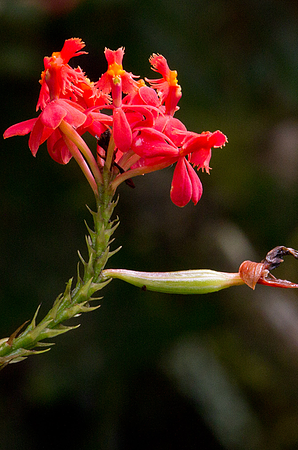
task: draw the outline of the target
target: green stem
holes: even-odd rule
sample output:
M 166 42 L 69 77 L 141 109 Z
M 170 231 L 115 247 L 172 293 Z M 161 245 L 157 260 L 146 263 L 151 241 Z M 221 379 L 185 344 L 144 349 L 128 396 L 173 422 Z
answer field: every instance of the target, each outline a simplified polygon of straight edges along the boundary
M 88 258 L 86 262 L 80 255 L 81 261 L 83 265 L 83 274 L 78 270 L 76 286 L 72 289 L 72 279 L 68 282 L 64 293 L 59 295 L 50 311 L 46 315 L 37 325 L 36 318 L 39 308 L 37 310 L 32 320 L 23 332 L 19 333 L 19 329 L 8 338 L 0 340 L 0 368 L 10 363 L 19 361 L 27 357 L 28 355 L 40 353 L 49 350 L 50 343 L 46 343 L 40 342 L 44 339 L 48 339 L 64 333 L 80 326 L 65 326 L 62 323 L 75 316 L 82 313 L 92 311 L 100 306 L 90 306 L 90 302 L 97 299 L 92 296 L 101 289 L 111 280 L 103 280 L 102 271 L 107 261 L 117 250 L 110 252 L 110 245 L 111 237 L 118 224 L 118 220 L 112 222 L 111 218 L 116 202 L 113 201 L 113 192 L 110 187 L 110 174 L 104 169 L 103 179 L 105 184 L 98 186 L 99 194 L 96 198 L 97 204 L 96 212 L 89 210 L 93 217 L 94 229 L 87 227 L 89 234 L 86 238 L 88 253 Z

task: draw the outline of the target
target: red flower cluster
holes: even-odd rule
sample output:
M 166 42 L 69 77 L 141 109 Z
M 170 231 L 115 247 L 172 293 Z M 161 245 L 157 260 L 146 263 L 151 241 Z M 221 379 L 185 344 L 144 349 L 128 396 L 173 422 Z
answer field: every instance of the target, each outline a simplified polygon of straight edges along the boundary
M 105 54 L 108 64 L 108 69 L 96 83 L 90 81 L 80 67 L 74 69 L 67 64 L 71 58 L 87 52 L 82 51 L 85 45 L 79 38 L 66 40 L 61 51 L 53 53 L 51 57 L 44 58 L 44 69 L 40 79 L 41 88 L 37 106 L 41 111 L 38 117 L 13 125 L 5 131 L 4 138 L 30 133 L 29 148 L 35 157 L 40 145 L 46 141 L 49 154 L 55 161 L 66 165 L 72 157 L 76 159 L 96 195 L 98 194 L 98 187 L 103 181 L 102 172 L 104 165 L 113 174 L 111 186 L 114 190 L 122 182 L 135 176 L 162 169 L 176 163 L 171 189 L 171 199 L 178 206 L 185 206 L 191 199 L 195 205 L 202 195 L 202 185 L 194 167 L 208 171 L 212 148 L 221 147 L 227 142 L 227 138 L 219 131 L 198 134 L 187 130 L 183 123 L 174 117 L 181 94 L 176 72 L 169 69 L 166 59 L 160 55 L 153 54 L 149 61 L 153 70 L 160 74 L 162 78 L 144 81 L 124 70 L 122 64 L 124 48 L 113 51 L 106 49 Z M 97 160 L 81 136 L 88 132 L 98 140 Z M 103 145 L 101 137 L 105 131 L 109 145 Z

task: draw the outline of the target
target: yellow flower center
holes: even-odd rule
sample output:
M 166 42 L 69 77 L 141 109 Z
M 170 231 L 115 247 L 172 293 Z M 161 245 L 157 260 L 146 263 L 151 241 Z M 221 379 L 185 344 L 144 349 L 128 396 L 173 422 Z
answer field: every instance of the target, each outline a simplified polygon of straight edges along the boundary
M 170 70 L 170 72 L 167 80 L 170 86 L 174 86 L 178 85 L 177 72 L 176 70 Z
M 108 66 L 108 69 L 107 74 L 113 78 L 118 77 L 120 77 L 125 74 L 125 69 L 124 71 L 122 65 L 116 64 L 118 63 L 113 63 Z

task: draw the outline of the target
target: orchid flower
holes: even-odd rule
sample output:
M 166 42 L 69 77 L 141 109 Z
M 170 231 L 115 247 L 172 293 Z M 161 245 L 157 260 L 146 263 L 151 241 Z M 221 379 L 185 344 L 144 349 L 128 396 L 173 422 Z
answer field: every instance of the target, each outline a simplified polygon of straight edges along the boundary
M 148 61 L 152 64 L 152 69 L 162 75 L 162 78 L 154 80 L 147 79 L 151 86 L 155 88 L 159 94 L 161 103 L 165 103 L 165 114 L 173 116 L 177 108 L 177 105 L 182 95 L 180 86 L 177 79 L 177 71 L 170 70 L 166 59 L 161 55 L 157 54 L 153 54 Z
M 113 137 L 116 147 L 120 149 L 123 152 L 127 151 L 130 147 L 132 140 L 132 134 L 130 126 L 122 107 L 122 94 L 129 94 L 135 92 L 138 86 L 136 81 L 134 80 L 135 76 L 127 72 L 123 69 L 122 62 L 124 54 L 124 48 L 120 48 L 115 51 L 105 48 L 105 54 L 108 64 L 108 69 L 101 77 L 97 83 L 97 88 L 104 93 L 111 93 L 113 104 Z
M 76 130 L 84 124 L 87 118 L 83 107 L 76 103 L 77 97 L 85 93 L 80 86 L 85 80 L 83 72 L 71 68 L 68 64 L 70 58 L 86 53 L 80 50 L 85 46 L 81 39 L 68 39 L 60 52 L 54 52 L 51 57 L 44 57 L 44 69 L 40 79 L 41 89 L 36 109 L 43 110 L 37 118 L 24 121 L 9 127 L 4 134 L 4 139 L 13 136 L 30 134 L 29 141 L 29 147 L 34 157 L 41 144 L 46 141 L 49 154 L 58 163 L 67 164 L 73 155 L 76 159 L 94 192 L 97 196 L 97 185 L 102 179 L 101 173 L 91 152 Z M 88 163 L 87 165 L 79 152 L 82 152 Z M 70 140 L 76 145 L 68 145 Z M 64 97 L 70 97 L 74 100 L 69 100 Z

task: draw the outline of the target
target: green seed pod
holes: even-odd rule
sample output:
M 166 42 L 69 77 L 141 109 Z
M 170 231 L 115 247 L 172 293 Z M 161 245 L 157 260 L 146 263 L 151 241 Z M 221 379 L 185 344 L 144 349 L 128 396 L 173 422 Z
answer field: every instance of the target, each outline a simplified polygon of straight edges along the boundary
M 232 286 L 244 284 L 238 273 L 231 273 L 219 272 L 207 269 L 190 270 L 171 272 L 144 272 L 121 269 L 106 269 L 102 271 L 103 279 L 112 278 L 117 278 L 140 288 L 147 290 L 173 294 L 201 294 L 214 292 Z

